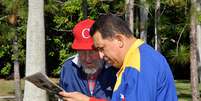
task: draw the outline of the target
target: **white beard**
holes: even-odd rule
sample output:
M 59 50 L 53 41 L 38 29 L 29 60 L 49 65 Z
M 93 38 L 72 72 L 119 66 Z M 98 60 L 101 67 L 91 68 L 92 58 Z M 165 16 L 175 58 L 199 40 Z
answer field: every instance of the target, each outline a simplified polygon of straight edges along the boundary
M 87 74 L 90 75 L 95 74 L 98 70 L 100 68 L 84 68 L 83 66 L 82 70 Z
M 103 68 L 103 61 L 102 61 L 98 63 L 97 64 L 95 68 L 90 68 L 83 66 L 82 65 L 82 69 L 86 74 L 90 75 L 94 74 L 99 70 Z

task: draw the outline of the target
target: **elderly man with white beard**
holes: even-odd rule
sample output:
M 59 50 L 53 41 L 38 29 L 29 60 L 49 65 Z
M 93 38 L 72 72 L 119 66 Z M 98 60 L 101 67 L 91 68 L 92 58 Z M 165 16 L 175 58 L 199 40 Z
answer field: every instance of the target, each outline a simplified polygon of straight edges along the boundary
M 60 78 L 60 86 L 67 92 L 60 92 L 60 94 L 63 98 L 63 100 L 68 101 L 106 101 L 111 99 L 112 93 L 113 88 L 116 80 L 116 74 L 117 70 L 114 68 L 112 68 L 105 63 L 101 58 L 100 53 L 93 49 L 93 40 L 89 33 L 90 29 L 94 22 L 94 20 L 87 19 L 82 21 L 75 25 L 73 29 L 74 40 L 72 46 L 73 49 L 77 51 L 76 55 L 70 58 L 65 62 L 61 71 Z

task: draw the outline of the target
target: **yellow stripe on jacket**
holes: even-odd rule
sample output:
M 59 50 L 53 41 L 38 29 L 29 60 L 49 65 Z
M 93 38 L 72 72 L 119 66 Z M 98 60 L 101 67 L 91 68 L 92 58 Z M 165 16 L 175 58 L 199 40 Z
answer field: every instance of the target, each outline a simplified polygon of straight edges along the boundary
M 140 52 L 138 47 L 144 43 L 142 40 L 139 39 L 137 40 L 133 43 L 131 47 L 128 51 L 124 59 L 123 65 L 122 66 L 117 74 L 117 80 L 113 91 L 117 90 L 120 84 L 121 84 L 122 76 L 123 73 L 126 67 L 131 67 L 137 69 L 139 72 L 140 70 Z

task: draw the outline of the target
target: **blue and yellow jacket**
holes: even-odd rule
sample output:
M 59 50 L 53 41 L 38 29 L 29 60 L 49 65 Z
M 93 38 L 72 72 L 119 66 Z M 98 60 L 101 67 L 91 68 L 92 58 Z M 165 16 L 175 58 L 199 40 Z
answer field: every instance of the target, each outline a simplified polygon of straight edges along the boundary
M 72 92 L 76 91 L 86 95 L 90 97 L 94 97 L 97 98 L 110 100 L 112 95 L 112 93 L 116 80 L 116 74 L 118 70 L 109 66 L 109 68 L 106 64 L 98 76 L 96 80 L 96 84 L 95 86 L 93 95 L 91 95 L 91 94 L 88 87 L 87 75 L 82 71 L 82 67 L 80 65 L 78 61 L 78 55 L 74 56 L 76 57 L 72 57 L 67 60 L 64 64 L 60 74 L 60 85 L 64 90 L 68 92 Z
M 137 41 L 133 43 L 133 44 L 127 53 L 124 60 L 123 65 L 117 74 L 117 79 L 113 93 L 112 97 L 112 101 L 177 101 L 176 88 L 175 88 L 173 76 L 166 60 L 162 55 L 147 44 L 143 42 L 144 41 L 138 39 Z

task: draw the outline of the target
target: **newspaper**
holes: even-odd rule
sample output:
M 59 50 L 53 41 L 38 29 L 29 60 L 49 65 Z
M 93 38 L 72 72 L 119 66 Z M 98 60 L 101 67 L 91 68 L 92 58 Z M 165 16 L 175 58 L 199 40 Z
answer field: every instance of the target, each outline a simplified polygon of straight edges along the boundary
M 64 91 L 64 89 L 63 89 L 52 81 L 44 74 L 40 72 L 38 72 L 34 74 L 29 76 L 25 77 L 25 80 L 27 80 L 32 83 L 36 86 L 51 93 L 58 95 L 58 94 L 60 91 Z

